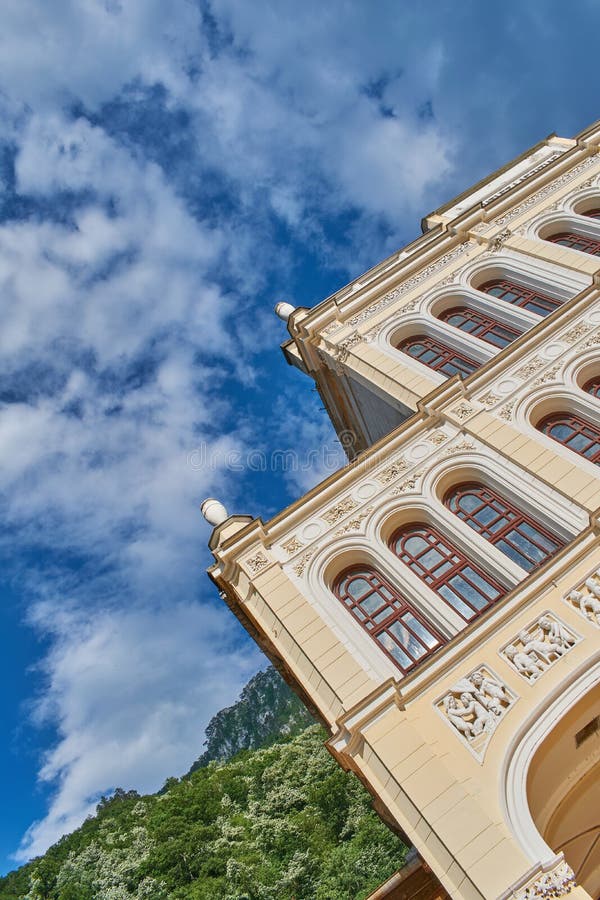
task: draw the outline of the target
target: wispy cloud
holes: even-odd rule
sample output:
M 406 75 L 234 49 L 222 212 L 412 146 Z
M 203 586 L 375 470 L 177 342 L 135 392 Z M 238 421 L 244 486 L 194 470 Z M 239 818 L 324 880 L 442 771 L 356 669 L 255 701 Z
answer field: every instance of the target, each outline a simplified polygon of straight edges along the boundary
M 206 585 L 198 501 L 215 492 L 239 512 L 269 512 L 329 472 L 321 456 L 310 469 L 284 473 L 227 472 L 228 454 L 294 447 L 302 454 L 333 437 L 323 414 L 277 356 L 278 326 L 269 309 L 278 298 L 309 304 L 417 234 L 419 217 L 555 127 L 568 133 L 585 124 L 595 99 L 582 70 L 595 56 L 594 29 L 580 27 L 595 6 L 570 9 L 579 53 L 563 44 L 560 4 L 438 4 L 435 17 L 421 4 L 282 3 L 86 0 L 82 3 L 11 0 L 4 4 L 0 54 L 0 297 L 0 493 L 5 503 L 1 548 L 8 568 L 22 585 L 24 614 L 51 647 L 39 664 L 35 719 L 55 731 L 40 766 L 40 780 L 50 793 L 49 809 L 23 838 L 19 859 L 38 852 L 85 817 L 99 794 L 119 784 L 149 790 L 188 765 L 201 749 L 201 731 L 208 717 L 233 697 L 260 658 Z M 211 449 L 211 466 L 190 466 L 190 452 L 202 443 Z M 544 105 L 549 77 L 557 79 L 548 105 Z M 579 74 L 576 111 L 569 86 Z M 551 47 L 553 66 L 541 65 Z

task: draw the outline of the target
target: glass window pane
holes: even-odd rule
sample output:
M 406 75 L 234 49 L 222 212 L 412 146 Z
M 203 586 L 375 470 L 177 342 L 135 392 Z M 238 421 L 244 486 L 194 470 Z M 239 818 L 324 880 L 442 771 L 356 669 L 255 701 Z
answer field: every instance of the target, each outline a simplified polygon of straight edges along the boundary
M 472 512 L 480 506 L 482 501 L 476 494 L 464 494 L 460 499 L 459 503 L 460 507 L 468 512 Z
M 420 557 L 419 562 L 425 569 L 433 570 L 435 566 L 444 561 L 444 558 L 438 550 L 432 548 Z
M 447 583 L 439 588 L 438 593 L 460 614 L 467 620 L 471 619 L 476 615 L 475 611 L 466 604 L 452 589 Z
M 412 661 L 387 632 L 383 632 L 377 636 L 377 639 L 380 643 L 400 664 L 404 669 L 408 669 L 412 665 Z
M 407 612 L 402 617 L 403 620 L 419 637 L 430 649 L 438 645 L 439 641 L 412 613 Z
M 384 605 L 386 605 L 384 599 L 377 594 L 374 593 L 360 601 L 360 607 L 368 613 L 371 614 L 378 610 Z
M 459 574 L 452 576 L 449 582 L 453 590 L 459 594 L 473 606 L 477 609 L 481 610 L 488 605 L 487 598 L 482 597 L 478 590 L 468 582 Z
M 347 589 L 349 594 L 354 598 L 357 599 L 366 593 L 370 592 L 372 589 L 371 585 L 364 579 L 358 577 L 353 579 L 350 582 Z
M 486 596 L 491 600 L 496 599 L 499 595 L 499 591 L 495 586 L 491 584 L 471 567 L 467 566 L 463 571 L 463 574 Z
M 404 543 L 404 549 L 413 556 L 416 556 L 424 550 L 426 550 L 429 545 L 425 539 L 419 536 L 410 536 Z
M 519 526 L 521 531 L 549 552 L 553 552 L 557 549 L 558 543 L 548 538 L 540 531 L 529 523 L 525 521 Z
M 533 563 L 523 555 L 511 544 L 502 539 L 496 545 L 499 549 L 520 566 L 527 571 L 530 571 L 533 567 Z

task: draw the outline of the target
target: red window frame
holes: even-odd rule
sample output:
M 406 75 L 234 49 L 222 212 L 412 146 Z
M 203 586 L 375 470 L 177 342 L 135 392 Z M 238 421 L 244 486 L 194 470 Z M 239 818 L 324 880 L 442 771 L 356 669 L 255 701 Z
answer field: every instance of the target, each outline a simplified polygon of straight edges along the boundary
M 462 331 L 487 342 L 497 348 L 502 349 L 522 334 L 522 332 L 512 327 L 508 326 L 493 318 L 465 306 L 458 306 L 447 310 L 439 316 L 441 320 Z M 457 318 L 462 319 L 459 323 L 449 320 Z
M 600 219 L 600 208 L 593 208 L 580 214 L 593 219 Z
M 505 595 L 506 589 L 477 566 L 436 528 L 421 522 L 414 522 L 402 527 L 392 535 L 389 544 L 391 551 L 466 621 L 473 620 Z
M 565 412 L 548 415 L 536 427 L 541 431 L 559 443 L 581 456 L 589 460 L 596 465 L 600 465 L 600 430 L 585 419 L 575 414 Z M 562 427 L 570 430 L 570 435 L 560 434 L 556 429 Z
M 587 381 L 583 386 L 583 391 L 599 399 L 600 399 L 600 375 L 596 375 Z
M 596 256 L 600 255 L 600 238 L 596 239 L 573 232 L 563 231 L 547 237 L 547 241 Z
M 417 664 L 440 648 L 446 642 L 442 635 L 419 613 L 405 599 L 391 584 L 372 567 L 359 565 L 348 568 L 337 577 L 332 590 L 344 606 L 375 641 L 380 648 L 404 674 L 413 669 Z M 369 586 L 357 596 L 351 590 L 352 584 L 363 581 Z
M 552 298 L 538 291 L 527 288 L 520 284 L 504 279 L 495 279 L 480 286 L 478 290 L 543 317 L 549 314 L 562 305 L 561 301 Z
M 480 364 L 466 355 L 437 340 L 422 334 L 409 337 L 396 345 L 398 349 L 432 369 L 450 377 L 456 373 L 466 377 L 478 369 Z
M 537 568 L 564 546 L 564 542 L 497 492 L 477 482 L 466 482 L 449 489 L 444 498 L 444 505 L 454 514 L 528 572 Z

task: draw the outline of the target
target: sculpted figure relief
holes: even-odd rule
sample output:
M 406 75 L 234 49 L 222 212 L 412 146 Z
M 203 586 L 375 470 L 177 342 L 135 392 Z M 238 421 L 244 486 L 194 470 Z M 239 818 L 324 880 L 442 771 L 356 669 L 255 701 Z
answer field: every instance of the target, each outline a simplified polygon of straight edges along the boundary
M 520 630 L 515 638 L 501 651 L 501 655 L 524 677 L 531 682 L 535 681 L 546 669 L 567 652 L 576 644 L 577 639 L 561 621 L 551 614 L 544 614 L 528 628 Z
M 455 684 L 437 705 L 448 722 L 477 755 L 482 755 L 489 740 L 500 719 L 512 704 L 515 698 L 504 684 L 484 666 L 477 670 Z
M 578 610 L 583 617 L 594 624 L 600 627 L 600 585 L 594 576 L 586 580 L 582 590 L 572 590 L 567 596 L 567 601 Z

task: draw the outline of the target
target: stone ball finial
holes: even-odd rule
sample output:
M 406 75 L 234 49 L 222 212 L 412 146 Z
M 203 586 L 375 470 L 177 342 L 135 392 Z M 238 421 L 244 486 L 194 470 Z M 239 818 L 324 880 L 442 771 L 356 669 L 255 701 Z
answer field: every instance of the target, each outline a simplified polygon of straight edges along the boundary
M 294 311 L 296 307 L 291 304 L 287 302 L 282 302 L 277 303 L 274 308 L 276 315 L 281 319 L 286 322 L 287 322 L 290 316 Z
M 224 505 L 219 501 L 213 498 L 206 498 L 201 505 L 201 511 L 203 516 L 208 523 L 214 527 L 218 526 L 228 518 L 228 512 Z

